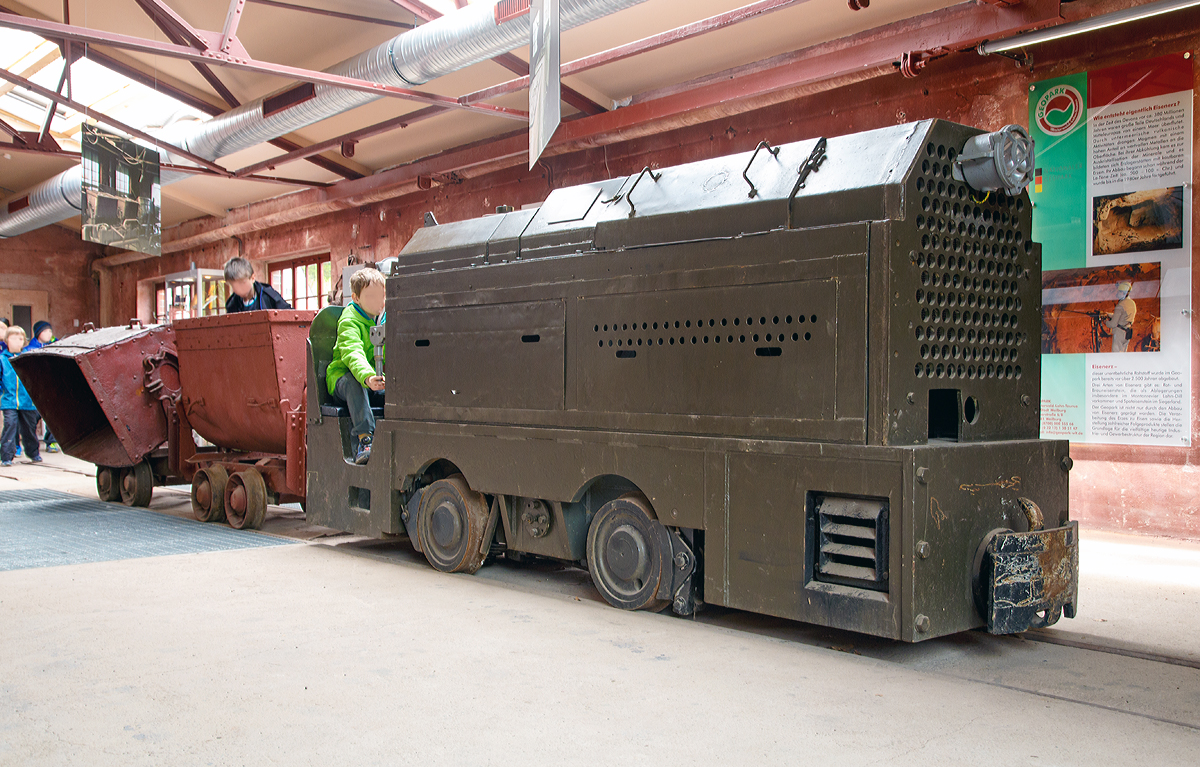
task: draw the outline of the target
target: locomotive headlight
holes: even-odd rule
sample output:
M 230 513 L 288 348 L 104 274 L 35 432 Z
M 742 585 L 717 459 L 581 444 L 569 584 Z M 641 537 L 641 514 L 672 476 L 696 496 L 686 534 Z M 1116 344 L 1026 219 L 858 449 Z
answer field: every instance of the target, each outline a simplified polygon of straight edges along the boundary
M 1022 126 L 1009 125 L 997 131 L 976 136 L 967 141 L 953 167 L 953 178 L 964 181 L 975 190 L 983 192 L 1002 190 L 1011 196 L 1019 195 L 1033 179 L 1035 159 L 1033 140 Z

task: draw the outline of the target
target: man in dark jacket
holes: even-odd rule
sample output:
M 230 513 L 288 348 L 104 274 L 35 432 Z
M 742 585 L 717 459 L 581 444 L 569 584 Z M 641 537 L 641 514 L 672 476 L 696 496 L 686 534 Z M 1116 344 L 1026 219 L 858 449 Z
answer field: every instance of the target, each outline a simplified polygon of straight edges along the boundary
M 224 265 L 224 276 L 231 289 L 232 294 L 226 302 L 226 313 L 271 309 L 292 309 L 291 305 L 275 290 L 269 285 L 253 280 L 253 268 L 247 259 L 235 256 Z

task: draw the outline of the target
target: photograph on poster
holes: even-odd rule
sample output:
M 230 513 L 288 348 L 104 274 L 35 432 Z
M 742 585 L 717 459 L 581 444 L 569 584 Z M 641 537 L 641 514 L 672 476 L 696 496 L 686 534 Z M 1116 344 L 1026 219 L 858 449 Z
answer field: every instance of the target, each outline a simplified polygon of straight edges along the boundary
M 1183 248 L 1183 186 L 1093 197 L 1093 255 L 1105 255 Z
M 81 235 L 83 240 L 155 255 L 161 255 L 161 205 L 159 153 L 154 149 L 86 124 L 82 128 L 81 159 L 83 174 Z
M 1159 352 L 1161 347 L 1160 296 L 1161 265 L 1157 263 L 1134 263 L 1107 267 L 1071 269 L 1043 272 L 1043 300 L 1042 354 L 1117 353 Z

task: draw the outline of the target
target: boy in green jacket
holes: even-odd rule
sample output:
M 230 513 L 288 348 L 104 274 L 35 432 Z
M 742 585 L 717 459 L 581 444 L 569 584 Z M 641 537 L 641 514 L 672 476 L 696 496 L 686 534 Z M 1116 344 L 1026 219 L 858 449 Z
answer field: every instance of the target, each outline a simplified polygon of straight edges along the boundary
M 358 270 L 351 276 L 350 283 L 353 299 L 342 311 L 337 328 L 337 337 L 332 360 L 327 369 L 327 385 L 329 394 L 345 403 L 350 412 L 355 453 L 354 462 L 359 465 L 366 464 L 369 460 L 375 423 L 371 405 L 381 406 L 385 383 L 384 375 L 378 374 L 384 364 L 383 356 L 375 360 L 369 333 L 372 326 L 379 324 L 384 308 L 386 295 L 385 280 L 379 269 L 369 267 Z

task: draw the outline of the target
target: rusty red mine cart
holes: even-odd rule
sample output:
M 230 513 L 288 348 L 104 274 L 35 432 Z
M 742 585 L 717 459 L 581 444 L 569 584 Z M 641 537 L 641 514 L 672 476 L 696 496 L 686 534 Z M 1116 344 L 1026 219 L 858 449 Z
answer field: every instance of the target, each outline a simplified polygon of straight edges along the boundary
M 125 327 L 94 328 L 88 323 L 83 331 L 42 348 L 19 354 L 11 362 L 47 425 L 66 454 L 96 464 L 97 491 L 102 501 L 121 501 L 130 506 L 148 506 L 154 485 L 186 481 L 190 476 L 168 447 L 179 442 L 180 426 L 174 407 L 179 390 L 174 330 L 169 326 L 144 327 L 137 319 Z
M 303 502 L 305 490 L 305 344 L 314 311 L 270 310 L 175 321 L 174 325 L 179 366 L 180 394 L 177 415 L 214 447 L 197 449 L 186 440 L 179 448 L 190 453 L 179 458 L 190 466 L 192 509 L 200 521 L 228 521 L 234 528 L 257 528 L 263 523 L 268 503 Z

